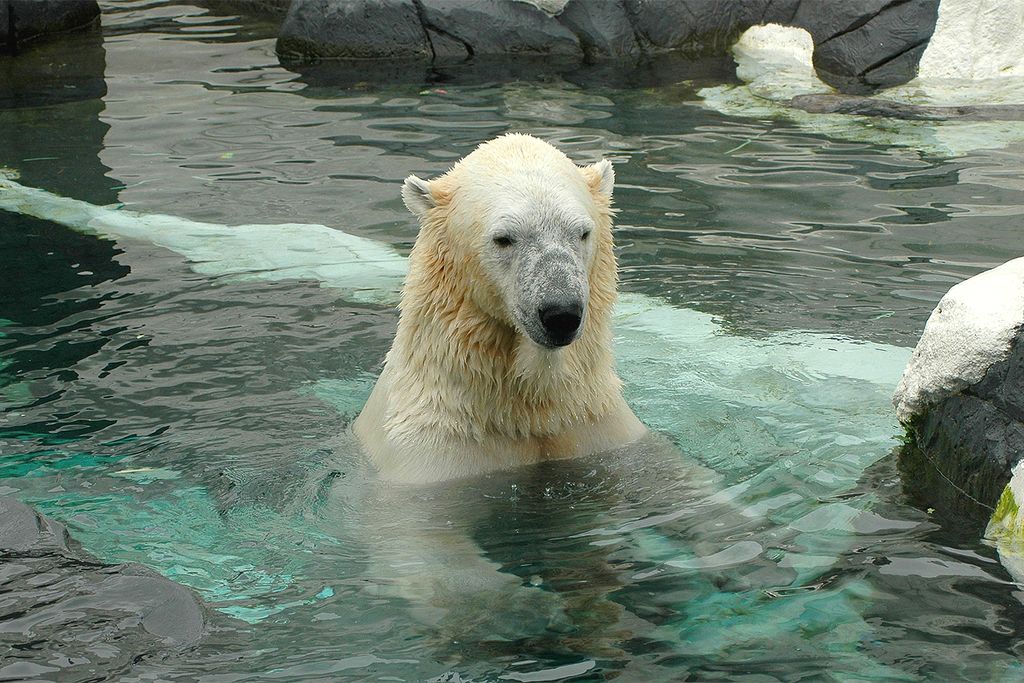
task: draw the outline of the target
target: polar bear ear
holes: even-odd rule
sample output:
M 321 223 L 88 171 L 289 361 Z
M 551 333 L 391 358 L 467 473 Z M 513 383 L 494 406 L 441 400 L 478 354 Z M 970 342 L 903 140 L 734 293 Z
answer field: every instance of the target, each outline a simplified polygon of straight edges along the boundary
M 431 191 L 429 182 L 422 179 L 414 175 L 410 175 L 405 180 L 402 189 L 402 198 L 407 208 L 416 216 L 422 216 L 429 209 L 435 207 L 437 204 Z
M 582 170 L 586 179 L 592 190 L 610 198 L 613 192 L 615 179 L 613 167 L 610 161 L 603 159 L 600 161 L 585 167 Z

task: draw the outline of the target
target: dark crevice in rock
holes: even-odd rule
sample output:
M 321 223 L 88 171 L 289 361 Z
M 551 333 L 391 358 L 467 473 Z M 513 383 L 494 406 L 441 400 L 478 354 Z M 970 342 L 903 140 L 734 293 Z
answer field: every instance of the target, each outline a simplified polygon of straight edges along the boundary
M 695 14 L 692 8 L 686 3 L 681 3 L 681 6 L 688 16 L 689 16 L 690 20 L 689 24 L 692 26 L 698 24 L 699 19 Z
M 423 8 L 421 0 L 412 0 L 412 3 L 416 11 L 424 34 L 424 38 L 431 52 L 431 60 L 436 59 L 437 54 L 427 28 L 427 23 L 425 15 L 425 9 Z
M 626 20 L 629 25 L 641 55 L 646 56 L 648 55 L 646 40 L 643 36 L 638 26 L 638 22 L 635 13 L 626 2 L 620 0 Z
M 861 71 L 859 75 L 867 77 L 868 74 L 892 62 L 917 49 L 926 47 L 930 40 L 930 37 L 920 40 L 893 54 L 887 56 L 868 66 Z
M 459 43 L 463 46 L 466 51 L 469 58 L 474 57 L 474 48 L 470 43 L 447 31 L 429 23 L 425 27 L 441 35 Z
M 828 44 L 830 41 L 841 38 L 858 30 L 874 19 L 886 12 L 897 7 L 915 1 L 913 0 L 894 0 L 879 8 L 876 13 L 866 14 L 860 17 L 847 27 L 816 43 L 816 47 Z
M 18 54 L 18 38 L 15 12 L 13 4 L 7 4 L 7 33 L 3 51 L 3 54 L 14 56 Z
M 624 0 L 613 0 L 607 3 L 593 3 L 588 0 L 569 0 L 553 19 L 576 37 L 584 56 L 584 64 L 594 64 L 609 60 L 618 60 L 634 63 L 643 59 L 647 53 L 644 39 L 636 24 L 632 13 Z
M 791 22 L 795 21 L 796 17 L 800 15 L 804 5 L 804 0 L 798 0 L 794 9 L 793 15 L 790 19 Z
M 468 59 L 474 57 L 474 50 L 472 45 L 468 42 L 431 22 L 427 17 L 427 12 L 421 0 L 412 0 L 412 4 L 414 5 L 421 24 L 423 28 L 427 44 L 430 48 L 432 61 L 436 61 L 446 55 L 435 45 L 435 40 L 431 37 L 431 32 L 435 33 L 440 36 L 461 45 L 465 51 Z

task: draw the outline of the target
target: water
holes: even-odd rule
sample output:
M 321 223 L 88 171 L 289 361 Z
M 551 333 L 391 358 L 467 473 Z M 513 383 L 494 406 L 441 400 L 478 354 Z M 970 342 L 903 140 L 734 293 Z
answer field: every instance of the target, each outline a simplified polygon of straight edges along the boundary
M 521 129 L 558 144 L 581 163 L 606 156 L 616 161 L 623 299 L 617 317 L 617 352 L 630 401 L 642 419 L 678 444 L 679 453 L 590 460 L 416 490 L 383 490 L 361 471 L 344 430 L 369 390 L 397 321 L 387 297 L 356 296 L 338 280 L 346 273 L 282 268 L 272 232 L 203 232 L 201 263 L 167 227 L 107 240 L 19 213 L 0 213 L 0 489 L 65 522 L 87 550 L 108 562 L 136 560 L 196 589 L 213 609 L 208 637 L 185 651 L 138 636 L 99 645 L 85 636 L 8 632 L 0 615 L 0 674 L 8 678 L 50 680 L 597 680 L 619 673 L 621 680 L 1013 680 L 1019 677 L 1021 605 L 1016 587 L 977 528 L 933 518 L 904 503 L 890 454 L 900 434 L 887 399 L 932 306 L 952 283 L 1020 254 L 1017 224 L 1024 209 L 1024 147 L 979 150 L 952 157 L 909 146 L 825 136 L 783 120 L 729 117 L 707 109 L 697 91 L 713 82 L 640 79 L 635 88 L 588 73 L 560 71 L 506 83 L 475 73 L 448 80 L 376 85 L 318 70 L 299 75 L 277 66 L 270 25 L 172 2 L 107 2 L 104 36 L 38 52 L 38 64 L 65 60 L 65 81 L 49 84 L 36 70 L 2 76 L 0 165 L 18 170 L 21 184 L 100 205 L 118 202 L 144 216 L 165 214 L 219 225 L 315 223 L 382 242 L 399 265 L 416 233 L 396 190 L 405 174 L 436 174 L 487 137 Z M 439 607 L 409 599 L 424 576 L 442 588 Z M 692 462 L 718 473 L 718 481 L 697 486 Z M 317 232 L 322 246 L 344 238 Z

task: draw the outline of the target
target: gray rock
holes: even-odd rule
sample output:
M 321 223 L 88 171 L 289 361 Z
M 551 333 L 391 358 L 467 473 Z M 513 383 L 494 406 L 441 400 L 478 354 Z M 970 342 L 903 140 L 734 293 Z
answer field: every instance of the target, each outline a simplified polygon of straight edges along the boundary
M 294 0 L 281 27 L 277 43 L 277 53 L 284 58 L 299 61 L 314 61 L 318 59 L 390 59 L 431 58 L 432 52 L 424 28 L 421 24 L 419 9 L 413 0 Z
M 0 53 L 16 54 L 25 44 L 68 31 L 96 26 L 100 11 L 97 0 L 0 0 Z
M 905 491 L 922 508 L 935 510 L 944 516 L 973 520 L 983 526 L 991 515 L 1003 489 L 1010 479 L 1012 469 L 1024 452 L 1024 424 L 1000 411 L 992 402 L 977 396 L 964 394 L 947 398 L 925 413 L 908 428 L 908 440 L 898 453 L 898 464 Z
M 583 57 L 579 41 L 572 32 L 535 4 L 513 0 L 293 0 L 280 32 L 277 47 L 278 55 L 294 61 L 314 61 L 320 59 L 399 59 L 418 58 L 448 60 L 477 55 L 518 55 Z
M 871 66 L 858 78 L 854 78 L 852 87 L 847 88 L 844 92 L 855 92 L 859 91 L 872 92 L 876 90 L 901 85 L 916 77 L 918 73 L 918 68 L 929 41 L 930 35 L 921 37 L 919 41 L 904 52 L 898 53 L 875 66 Z
M 70 552 L 69 544 L 70 538 L 65 527 L 59 523 L 36 513 L 32 508 L 8 497 L 0 496 L 0 552 L 52 551 L 57 552 Z
M 765 24 L 774 23 L 789 26 L 798 26 L 796 16 L 805 0 L 768 0 L 764 5 L 761 18 L 758 24 Z
M 725 53 L 742 32 L 754 25 L 771 22 L 808 29 L 815 41 L 814 64 L 822 79 L 844 92 L 861 93 L 911 80 L 936 23 L 938 0 L 857 0 L 842 3 L 818 0 L 293 0 L 279 37 L 278 53 L 294 63 L 327 59 L 420 59 L 451 63 L 477 56 L 503 55 L 557 57 L 592 63 L 603 61 L 636 62 L 664 53 L 701 54 Z
M 810 33 L 816 44 L 821 43 L 849 32 L 854 32 L 872 18 L 884 11 L 888 5 L 895 4 L 892 0 L 848 0 L 844 2 L 832 2 L 832 0 L 801 0 L 786 25 L 803 27 Z
M 466 59 L 471 55 L 470 46 L 458 39 L 440 32 L 433 28 L 429 27 L 426 30 L 429 43 L 433 54 L 434 60 L 438 62 L 455 61 L 462 61 Z
M 696 52 L 711 50 L 725 50 L 749 27 L 760 22 L 766 11 L 768 2 L 754 0 L 625 0 L 628 9 L 637 32 L 656 49 Z
M 919 504 L 947 513 L 987 519 L 1010 478 L 1012 468 L 1024 455 L 1024 259 L 1017 259 L 956 285 L 939 303 L 928 322 L 893 398 L 898 417 L 907 429 L 907 440 L 898 457 L 905 488 Z
M 814 65 L 820 79 L 842 92 L 859 94 L 907 82 L 916 75 L 918 64 L 929 39 L 934 31 L 938 12 L 938 0 L 908 0 L 904 3 L 885 0 L 858 0 L 840 3 L 818 0 L 802 2 L 791 24 L 809 30 L 815 42 Z
M 579 39 L 570 30 L 532 3 L 506 0 L 415 0 L 422 13 L 423 24 L 429 29 L 463 43 L 470 55 L 522 55 L 583 57 Z
M 1010 121 L 1024 121 L 1024 105 L 981 105 L 937 106 L 916 105 L 878 98 L 850 95 L 822 94 L 798 95 L 789 101 L 790 106 L 812 113 L 832 113 L 893 118 L 908 120 L 962 120 L 985 121 L 1001 120 Z
M 632 23 L 624 0 L 569 0 L 557 18 L 560 23 L 576 35 L 587 59 L 593 61 L 607 58 L 638 57 L 644 52 L 638 35 Z
M 74 651 L 87 647 L 109 666 L 129 664 L 140 653 L 190 646 L 199 641 L 206 631 L 207 613 L 199 598 L 191 590 L 135 563 L 108 565 L 85 553 L 69 536 L 65 527 L 10 497 L 0 496 L 0 592 L 5 597 L 0 603 L 0 642 L 29 658 L 41 656 L 40 648 L 52 653 L 55 662 L 66 649 Z M 83 659 L 84 665 L 95 668 L 98 663 Z M 32 648 L 18 647 L 31 642 Z

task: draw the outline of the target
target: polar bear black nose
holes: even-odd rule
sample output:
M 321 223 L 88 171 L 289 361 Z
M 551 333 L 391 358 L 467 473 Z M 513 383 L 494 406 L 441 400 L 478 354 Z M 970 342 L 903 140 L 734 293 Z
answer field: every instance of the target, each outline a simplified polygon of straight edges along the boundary
M 538 315 L 545 330 L 552 344 L 556 346 L 565 346 L 572 342 L 580 325 L 582 317 L 582 307 L 578 305 L 553 304 L 555 305 L 545 305 L 538 309 Z

